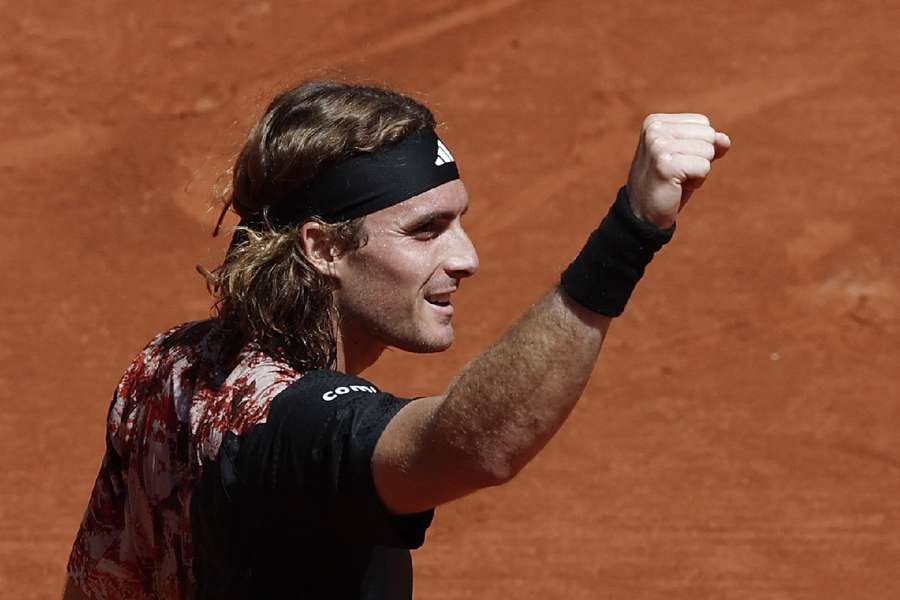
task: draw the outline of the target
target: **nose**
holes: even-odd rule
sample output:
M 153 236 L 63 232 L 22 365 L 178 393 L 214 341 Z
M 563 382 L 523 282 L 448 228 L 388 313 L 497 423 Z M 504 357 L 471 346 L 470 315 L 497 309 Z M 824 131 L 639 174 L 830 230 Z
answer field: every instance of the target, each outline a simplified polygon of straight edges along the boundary
M 474 275 L 477 271 L 479 267 L 479 259 L 473 244 L 460 223 L 457 223 L 451 237 L 451 246 L 448 250 L 448 257 L 445 263 L 445 271 L 452 277 L 460 279 Z

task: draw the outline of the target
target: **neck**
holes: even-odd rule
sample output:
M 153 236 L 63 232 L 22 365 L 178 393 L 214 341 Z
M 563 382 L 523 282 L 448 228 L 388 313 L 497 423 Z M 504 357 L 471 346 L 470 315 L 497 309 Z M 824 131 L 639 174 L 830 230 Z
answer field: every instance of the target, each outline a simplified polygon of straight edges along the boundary
M 337 332 L 337 360 L 336 369 L 341 372 L 356 376 L 375 363 L 386 348 L 384 344 L 365 333 L 360 333 L 364 330 L 359 327 L 354 327 L 352 323 L 341 322 Z

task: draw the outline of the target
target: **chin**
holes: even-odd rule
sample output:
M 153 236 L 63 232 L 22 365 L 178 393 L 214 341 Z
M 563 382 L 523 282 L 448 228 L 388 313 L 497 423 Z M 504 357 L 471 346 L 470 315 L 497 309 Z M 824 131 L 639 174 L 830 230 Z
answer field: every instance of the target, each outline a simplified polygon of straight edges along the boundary
M 417 353 L 437 353 L 442 352 L 450 348 L 454 340 L 454 333 L 452 327 L 446 326 L 443 331 L 430 334 L 431 335 L 424 334 L 401 340 L 395 340 L 391 345 L 397 348 L 408 352 Z

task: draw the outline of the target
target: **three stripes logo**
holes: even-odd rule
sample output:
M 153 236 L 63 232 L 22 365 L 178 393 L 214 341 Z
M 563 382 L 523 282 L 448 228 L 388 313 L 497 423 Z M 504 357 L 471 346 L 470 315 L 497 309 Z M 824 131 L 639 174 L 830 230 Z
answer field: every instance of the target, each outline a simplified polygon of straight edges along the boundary
M 439 166 L 449 163 L 454 162 L 454 158 L 448 149 L 441 140 L 437 140 L 437 156 L 434 165 Z

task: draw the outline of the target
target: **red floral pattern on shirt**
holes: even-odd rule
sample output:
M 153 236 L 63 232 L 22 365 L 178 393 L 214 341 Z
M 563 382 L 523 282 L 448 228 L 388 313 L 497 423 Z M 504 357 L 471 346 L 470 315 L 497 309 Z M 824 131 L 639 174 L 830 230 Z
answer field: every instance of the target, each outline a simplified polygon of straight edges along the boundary
M 68 575 L 91 598 L 191 598 L 193 589 L 190 505 L 192 487 L 206 465 L 215 460 L 224 434 L 229 430 L 239 435 L 254 425 L 265 421 L 271 401 L 301 374 L 248 345 L 226 365 L 221 363 L 223 335 L 215 319 L 180 325 L 154 339 L 130 365 L 116 390 L 108 415 L 107 450 L 69 560 Z

